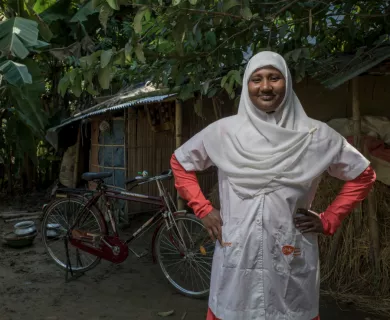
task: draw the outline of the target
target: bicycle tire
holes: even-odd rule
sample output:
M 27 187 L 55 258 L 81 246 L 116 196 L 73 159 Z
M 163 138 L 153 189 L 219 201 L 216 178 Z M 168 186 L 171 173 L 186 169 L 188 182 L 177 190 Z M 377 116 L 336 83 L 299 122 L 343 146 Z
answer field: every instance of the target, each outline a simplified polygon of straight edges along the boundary
M 61 267 L 62 269 L 66 269 L 66 262 L 62 260 L 57 256 L 53 252 L 49 245 L 48 226 L 50 217 L 53 215 L 55 209 L 59 206 L 65 204 L 70 203 L 76 204 L 80 206 L 86 206 L 86 201 L 82 198 L 78 196 L 72 196 L 67 198 L 55 200 L 49 204 L 45 211 L 41 226 L 42 238 L 46 250 L 51 258 L 53 259 L 57 266 Z M 95 220 L 99 228 L 99 233 L 103 234 L 107 234 L 107 227 L 100 212 L 96 207 L 92 206 L 88 210 Z M 101 258 L 94 256 L 93 260 L 87 265 L 85 267 L 81 266 L 81 267 L 72 265 L 72 270 L 76 272 L 85 272 L 94 268 L 100 262 Z M 70 227 L 68 223 L 68 228 L 62 231 L 69 231 Z M 93 256 L 85 252 L 81 253 L 91 256 Z M 69 244 L 70 248 L 74 248 L 74 247 Z M 78 249 L 75 248 L 76 252 Z
M 156 258 L 162 272 L 165 277 L 172 286 L 179 292 L 187 297 L 196 298 L 203 298 L 207 297 L 209 293 L 212 261 L 214 251 L 215 243 L 211 242 L 211 240 L 206 229 L 201 221 L 193 215 L 188 213 L 175 216 L 175 221 L 178 226 L 185 221 L 193 223 L 205 233 L 200 235 L 200 238 L 205 238 L 208 244 L 205 256 L 206 261 L 200 261 L 201 255 L 197 252 L 199 248 L 195 244 L 189 253 L 188 251 L 185 257 L 182 257 L 182 262 L 187 265 L 184 270 L 198 269 L 198 273 L 203 274 L 208 277 L 207 286 L 205 280 L 203 280 L 204 288 L 198 291 L 189 289 L 178 283 L 175 279 L 174 275 L 169 272 L 167 266 L 168 266 L 166 262 L 169 260 L 163 258 L 162 251 L 162 245 L 169 246 L 168 251 L 166 255 L 170 255 L 175 256 L 174 250 L 176 249 L 179 256 L 182 256 L 178 249 L 173 246 L 165 241 L 163 244 L 163 237 L 164 233 L 171 232 L 174 228 L 174 227 L 167 231 L 167 225 L 163 223 L 157 233 L 155 245 Z M 193 265 L 195 260 L 203 265 L 195 267 Z M 196 257 L 191 262 L 190 256 Z M 205 267 L 206 263 L 209 269 Z

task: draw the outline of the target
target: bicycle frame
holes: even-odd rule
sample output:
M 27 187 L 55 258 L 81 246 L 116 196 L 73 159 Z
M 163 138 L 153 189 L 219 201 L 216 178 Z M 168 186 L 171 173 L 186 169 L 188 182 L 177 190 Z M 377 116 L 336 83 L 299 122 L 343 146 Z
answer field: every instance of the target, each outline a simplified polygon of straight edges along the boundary
M 42 225 L 42 237 L 49 254 L 55 262 L 66 270 L 65 277 L 66 281 L 77 278 L 85 272 L 95 267 L 101 259 L 117 264 L 124 262 L 128 257 L 130 251 L 139 258 L 145 255 L 139 255 L 130 247 L 130 243 L 144 234 L 154 226 L 154 231 L 152 241 L 152 252 L 153 261 L 158 263 L 164 275 L 173 286 L 182 293 L 188 296 L 200 297 L 207 295 L 209 287 L 202 286 L 199 290 L 197 277 L 211 273 L 210 259 L 215 246 L 206 245 L 208 236 L 202 223 L 193 216 L 187 216 L 185 211 L 178 211 L 171 196 L 164 186 L 162 181 L 171 178 L 172 174 L 168 172 L 152 178 L 138 177 L 130 181 L 135 183 L 133 187 L 152 182 L 157 184 L 159 196 L 151 196 L 133 192 L 132 188 L 128 191 L 107 187 L 100 178 L 110 176 L 106 174 L 94 174 L 88 173 L 83 176 L 84 180 L 98 182 L 96 190 L 78 189 L 65 188 L 56 190 L 53 195 L 57 198 L 66 198 L 55 200 L 45 208 L 45 214 Z M 121 240 L 117 226 L 119 221 L 112 211 L 112 203 L 115 199 L 150 204 L 155 206 L 155 213 L 125 241 Z M 190 274 L 191 285 L 183 284 L 180 269 L 178 281 L 176 279 L 176 270 L 172 275 L 170 267 L 173 261 L 176 266 L 178 260 L 186 266 L 189 262 L 195 273 L 189 270 Z M 63 241 L 65 255 L 57 255 L 58 246 L 58 241 Z M 52 228 L 58 229 L 55 234 L 46 232 Z M 208 255 L 203 260 L 202 255 Z M 67 277 L 70 272 L 71 278 Z
M 128 244 L 139 236 L 145 229 L 163 219 L 165 220 L 168 228 L 174 224 L 175 224 L 172 213 L 178 211 L 172 198 L 162 183 L 162 180 L 166 180 L 162 174 L 161 176 L 157 176 L 135 184 L 131 189 L 137 186 L 155 181 L 158 187 L 159 193 L 159 197 L 146 195 L 127 191 L 120 191 L 113 188 L 107 188 L 102 182 L 98 184 L 97 192 L 88 201 L 78 215 L 78 218 L 75 220 L 71 229 L 74 229 L 87 212 L 88 209 L 96 205 L 99 199 L 102 198 L 107 208 L 107 212 L 115 238 L 119 238 L 116 222 L 112 215 L 110 199 L 115 199 L 150 204 L 160 206 L 156 213 L 137 230 L 132 234 L 130 238 L 123 242 L 124 244 Z M 104 216 L 100 210 L 98 210 L 102 216 L 102 220 L 106 223 Z

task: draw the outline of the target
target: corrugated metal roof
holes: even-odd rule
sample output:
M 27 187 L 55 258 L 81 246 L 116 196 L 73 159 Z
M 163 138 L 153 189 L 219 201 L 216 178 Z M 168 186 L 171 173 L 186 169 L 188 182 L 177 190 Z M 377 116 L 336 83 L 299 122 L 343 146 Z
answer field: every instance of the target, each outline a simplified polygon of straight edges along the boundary
M 58 132 L 60 132 L 60 129 L 64 127 L 73 123 L 89 117 L 97 115 L 107 113 L 105 112 L 115 111 L 144 104 L 157 103 L 164 101 L 177 95 L 177 93 L 169 93 L 161 95 L 157 95 L 153 96 L 152 94 L 156 94 L 158 92 L 149 92 L 149 96 L 144 97 L 136 99 L 120 104 L 105 107 L 104 103 L 100 104 L 76 114 L 62 122 L 60 125 L 53 127 L 47 130 L 46 135 L 46 139 L 57 151 L 59 144 Z
M 83 111 L 82 113 L 75 114 L 75 115 L 65 120 L 64 122 L 57 126 L 49 129 L 50 130 L 56 130 L 69 124 L 89 117 L 105 113 L 110 111 L 114 111 L 131 107 L 144 104 L 155 103 L 161 102 L 167 99 L 176 95 L 175 93 L 170 94 L 155 96 L 141 98 L 117 105 L 111 106 L 112 107 L 101 108 L 96 110 L 94 107 Z M 89 113 L 88 110 L 92 110 Z

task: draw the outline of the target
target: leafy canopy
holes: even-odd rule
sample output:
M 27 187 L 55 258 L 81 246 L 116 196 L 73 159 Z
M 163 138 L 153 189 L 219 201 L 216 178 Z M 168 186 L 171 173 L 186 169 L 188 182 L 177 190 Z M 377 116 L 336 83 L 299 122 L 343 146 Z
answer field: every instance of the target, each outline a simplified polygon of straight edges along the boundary
M 99 49 L 75 61 L 70 72 L 61 81 L 60 89 L 63 94 L 69 87 L 77 94 L 84 89 L 93 94 L 116 88 L 148 79 L 163 86 L 180 87 L 183 97 L 199 91 L 210 96 L 217 94 L 223 88 L 231 98 L 235 98 L 235 89 L 241 85 L 241 78 L 246 61 L 255 53 L 270 49 L 283 54 L 289 63 L 298 82 L 308 74 L 316 75 L 329 67 L 320 63 L 339 54 L 358 54 L 361 60 L 374 48 L 388 44 L 389 23 L 387 17 L 390 11 L 389 1 L 324 1 L 270 0 L 261 1 L 239 0 L 216 1 L 210 0 L 170 0 L 148 1 L 97 0 L 79 3 L 80 8 L 70 21 L 79 25 L 95 41 L 100 44 Z M 98 18 L 102 28 L 94 29 L 88 28 Z

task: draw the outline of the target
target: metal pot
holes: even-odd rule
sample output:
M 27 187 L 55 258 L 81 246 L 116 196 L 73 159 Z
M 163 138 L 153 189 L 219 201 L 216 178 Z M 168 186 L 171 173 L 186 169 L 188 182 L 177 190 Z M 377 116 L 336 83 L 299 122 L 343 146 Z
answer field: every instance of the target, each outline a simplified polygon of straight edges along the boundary
M 34 222 L 32 221 L 22 221 L 24 222 L 20 222 L 14 225 L 14 233 L 19 236 L 23 236 L 30 235 L 36 233 L 36 227 Z
M 37 235 L 37 233 L 30 234 L 25 236 L 16 236 L 14 232 L 10 232 L 8 233 L 3 235 L 3 243 L 4 243 L 11 247 L 18 248 L 24 247 L 32 245 L 34 240 Z
M 58 237 L 59 234 L 60 224 L 47 224 L 47 229 L 46 236 L 49 238 L 54 238 Z

